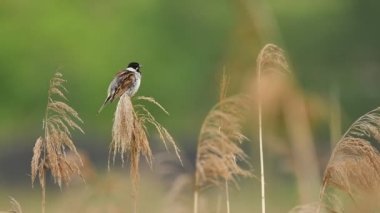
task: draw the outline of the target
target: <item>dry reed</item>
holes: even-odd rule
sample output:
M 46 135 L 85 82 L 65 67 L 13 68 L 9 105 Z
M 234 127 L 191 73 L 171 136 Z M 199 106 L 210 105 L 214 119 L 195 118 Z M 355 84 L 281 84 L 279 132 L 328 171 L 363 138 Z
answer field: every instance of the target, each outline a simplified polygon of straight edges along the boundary
M 321 191 L 321 200 L 328 210 L 334 212 L 341 212 L 342 206 L 336 205 L 336 199 L 344 204 L 343 194 L 347 195 L 351 201 L 352 212 L 373 212 L 379 209 L 378 199 L 380 198 L 380 156 L 379 152 L 380 144 L 380 108 L 376 108 L 361 117 L 355 122 L 352 125 L 337 144 L 330 159 L 324 174 L 323 181 L 323 185 Z M 327 198 L 332 197 L 338 197 L 332 202 Z
M 132 197 L 134 201 L 134 211 L 137 212 L 137 207 L 138 187 L 140 178 L 139 177 L 139 164 L 140 156 L 143 155 L 150 166 L 152 166 L 152 152 L 150 148 L 147 133 L 147 125 L 149 124 L 153 126 L 157 131 L 161 140 L 168 150 L 168 143 L 173 148 L 179 160 L 181 161 L 179 153 L 180 151 L 171 135 L 154 117 L 146 108 L 144 105 L 140 104 L 133 105 L 130 97 L 126 94 L 123 94 L 118 102 L 114 117 L 114 121 L 112 131 L 112 142 L 110 146 L 109 155 L 108 166 L 110 169 L 110 159 L 112 156 L 114 164 L 117 153 L 120 154 L 122 165 L 124 165 L 125 159 L 125 155 L 128 155 L 130 162 L 130 174 L 132 181 L 133 190 L 132 193 Z M 153 98 L 140 96 L 137 100 L 143 101 L 151 103 L 159 108 L 168 115 L 168 112 L 157 102 Z
M 59 99 L 67 100 L 67 99 L 64 93 L 68 90 L 63 86 L 64 81 L 62 74 L 57 72 L 50 81 L 47 105 L 43 122 L 44 135 L 38 138 L 33 149 L 33 155 L 31 163 L 31 173 L 32 185 L 34 185 L 35 179 L 38 177 L 42 191 L 42 212 L 45 212 L 45 207 L 46 175 L 49 170 L 55 182 L 61 188 L 63 183 L 67 184 L 70 182 L 72 175 L 81 175 L 80 168 L 83 164 L 74 144 L 71 138 L 71 130 L 78 130 L 83 133 L 84 133 L 78 122 L 82 123 L 83 122 L 76 111 L 67 104 Z M 74 153 L 78 160 L 76 161 L 68 160 L 66 157 L 66 149 Z
M 289 213 L 316 213 L 318 208 L 319 208 L 319 202 L 315 202 L 315 203 L 306 204 L 297 206 L 290 210 Z
M 11 209 L 7 211 L 0 211 L 0 213 L 22 213 L 22 209 L 21 206 L 17 200 L 12 197 L 9 197 L 11 206 Z
M 295 173 L 299 193 L 300 203 L 304 203 L 316 201 L 320 185 L 317 156 L 313 141 L 310 113 L 310 106 L 315 107 L 316 102 L 303 94 L 298 88 L 286 58 L 285 53 L 282 49 L 273 44 L 267 44 L 261 51 L 257 59 L 257 78 L 254 78 L 256 84 L 251 88 L 254 99 L 258 105 L 258 121 L 260 149 L 261 185 L 261 194 L 262 212 L 265 212 L 265 197 L 264 152 L 264 141 L 268 150 L 280 155 L 291 158 L 288 162 L 293 162 L 291 165 Z M 265 140 L 264 131 L 267 136 L 274 137 L 277 133 L 279 138 L 288 137 L 289 144 L 282 143 L 278 140 Z M 310 100 L 314 101 L 310 103 Z
M 258 84 L 257 82 L 258 88 L 258 118 L 259 134 L 260 156 L 260 169 L 261 191 L 261 197 L 262 213 L 266 213 L 265 194 L 265 178 L 264 165 L 263 144 L 263 140 L 262 117 L 262 104 L 261 77 L 264 72 L 269 73 L 267 72 L 272 72 L 281 73 L 285 71 L 284 73 L 288 72 L 288 65 L 282 49 L 278 48 L 276 45 L 270 44 L 266 44 L 260 52 L 257 58 L 257 66 L 256 70 L 258 77 L 257 76 Z
M 246 138 L 242 133 L 242 122 L 247 112 L 247 97 L 240 95 L 236 95 L 231 97 L 225 98 L 227 92 L 226 88 L 228 84 L 228 77 L 224 74 L 221 83 L 220 101 L 213 107 L 206 117 L 202 125 L 199 136 L 198 142 L 196 162 L 194 201 L 194 213 L 198 213 L 198 199 L 200 190 L 212 185 L 225 187 L 226 197 L 226 204 L 227 212 L 229 212 L 228 182 L 231 181 L 237 185 L 236 177 L 240 176 L 247 177 L 252 177 L 252 172 L 243 168 L 238 164 L 242 162 L 248 165 L 247 156 L 239 146 Z

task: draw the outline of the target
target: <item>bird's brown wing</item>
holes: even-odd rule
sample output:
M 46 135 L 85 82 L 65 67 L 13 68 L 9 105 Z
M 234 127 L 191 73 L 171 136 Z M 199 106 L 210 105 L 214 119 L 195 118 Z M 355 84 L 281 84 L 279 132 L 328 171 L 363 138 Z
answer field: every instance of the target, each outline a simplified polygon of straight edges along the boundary
M 103 108 L 108 102 L 112 102 L 114 99 L 119 97 L 123 95 L 132 85 L 136 80 L 134 73 L 127 71 L 121 71 L 117 73 L 115 77 L 111 82 L 108 88 L 108 96 L 99 110 L 98 113 L 100 113 Z
M 120 73 L 116 76 L 117 80 L 116 85 L 117 83 L 115 90 L 111 99 L 111 103 L 115 98 L 117 98 L 121 96 L 130 88 L 131 88 L 136 80 L 136 77 L 134 73 L 132 72 L 124 72 Z

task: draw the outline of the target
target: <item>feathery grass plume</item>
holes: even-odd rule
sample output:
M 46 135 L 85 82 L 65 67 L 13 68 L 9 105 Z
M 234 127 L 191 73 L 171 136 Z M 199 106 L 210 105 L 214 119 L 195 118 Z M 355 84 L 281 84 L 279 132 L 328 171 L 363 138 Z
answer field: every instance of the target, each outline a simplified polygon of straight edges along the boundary
M 380 146 L 380 107 L 369 112 L 361 117 L 356 121 L 352 125 L 343 136 L 334 149 L 324 174 L 323 181 L 323 185 L 321 191 L 321 201 L 330 211 L 337 212 L 343 207 L 335 205 L 335 202 L 330 202 L 327 198 L 337 195 L 344 206 L 344 195 L 350 198 L 349 204 L 353 210 L 348 212 L 376 212 L 380 207 L 378 200 L 380 197 L 380 156 L 379 152 Z
M 127 154 L 130 160 L 130 174 L 131 176 L 133 189 L 132 196 L 134 200 L 134 211 L 137 212 L 137 200 L 139 180 L 139 170 L 138 172 L 140 155 L 143 155 L 150 166 L 152 166 L 152 154 L 147 135 L 147 125 L 151 124 L 157 131 L 161 140 L 168 150 L 168 143 L 173 148 L 178 158 L 182 162 L 179 153 L 180 151 L 171 135 L 154 117 L 146 108 L 144 105 L 140 104 L 133 105 L 130 97 L 126 94 L 123 94 L 118 102 L 114 117 L 114 121 L 112 131 L 112 141 L 109 152 L 108 168 L 110 168 L 111 156 L 114 164 L 116 155 L 120 154 L 122 165 L 124 165 L 125 159 L 125 155 Z M 159 108 L 168 115 L 168 112 L 157 102 L 153 98 L 141 96 L 136 98 L 137 100 L 144 101 L 151 103 Z
M 315 203 L 313 203 L 302 205 L 297 206 L 290 210 L 289 213 L 316 213 L 319 206 L 319 203 L 317 202 Z
M 201 128 L 198 141 L 195 178 L 194 205 L 194 213 L 198 213 L 198 197 L 200 190 L 212 185 L 223 186 L 226 181 L 231 181 L 237 184 L 236 177 L 240 176 L 247 177 L 251 177 L 253 173 L 241 167 L 238 163 L 241 162 L 248 164 L 246 155 L 239 145 L 244 141 L 245 137 L 242 133 L 242 124 L 247 108 L 246 97 L 241 95 L 236 95 L 224 99 L 214 106 L 206 117 Z
M 10 200 L 11 205 L 11 209 L 7 211 L 0 211 L 0 213 L 22 213 L 22 209 L 20 204 L 19 204 L 17 200 L 10 196 L 9 198 Z
M 219 101 L 221 101 L 225 98 L 227 97 L 228 88 L 230 83 L 230 77 L 231 76 L 227 75 L 225 68 L 224 69 L 222 74 L 221 83 L 220 81 L 220 86 Z
M 266 44 L 260 52 L 257 59 L 257 65 L 258 85 L 258 106 L 259 128 L 259 134 L 260 154 L 261 188 L 262 213 L 266 213 L 265 206 L 265 185 L 264 162 L 263 153 L 262 122 L 262 115 L 261 86 L 261 77 L 264 72 L 274 72 L 272 71 L 278 72 L 278 70 L 282 70 L 288 73 L 288 65 L 282 49 L 273 44 Z
M 258 117 L 259 139 L 261 146 L 263 150 L 263 130 L 267 135 L 272 137 L 277 134 L 286 134 L 287 140 L 290 144 L 281 143 L 277 140 L 266 140 L 265 144 L 268 150 L 274 151 L 281 155 L 290 157 L 297 182 L 297 186 L 300 203 L 308 203 L 317 200 L 320 184 L 320 177 L 317 157 L 313 141 L 312 129 L 311 125 L 312 119 L 319 118 L 323 109 L 323 105 L 320 99 L 307 97 L 299 90 L 297 86 L 283 50 L 272 44 L 268 44 L 262 50 L 257 60 L 257 78 L 254 79 L 256 83 L 251 89 L 251 93 L 258 104 L 257 117 Z M 261 160 L 262 176 L 261 175 L 262 205 L 265 209 L 265 193 L 264 160 Z M 314 117 L 310 117 L 310 110 L 318 110 L 318 116 Z M 286 135 L 279 135 L 279 139 Z M 262 213 L 266 210 L 262 208 Z
M 74 109 L 64 102 L 58 99 L 68 100 L 67 99 L 64 93 L 68 90 L 63 86 L 64 81 L 62 74 L 57 72 L 50 81 L 47 105 L 43 122 L 44 135 L 38 138 L 33 149 L 33 155 L 31 163 L 31 173 L 32 185 L 34 185 L 35 180 L 38 176 L 42 191 L 42 212 L 45 212 L 45 206 L 46 174 L 49 170 L 54 180 L 59 186 L 61 188 L 63 183 L 68 184 L 74 174 L 81 176 L 80 168 L 83 164 L 74 144 L 71 138 L 71 130 L 78 130 L 83 133 L 84 132 L 78 123 L 83 123 L 78 114 Z M 66 149 L 74 153 L 77 157 L 79 161 L 69 161 L 66 157 Z

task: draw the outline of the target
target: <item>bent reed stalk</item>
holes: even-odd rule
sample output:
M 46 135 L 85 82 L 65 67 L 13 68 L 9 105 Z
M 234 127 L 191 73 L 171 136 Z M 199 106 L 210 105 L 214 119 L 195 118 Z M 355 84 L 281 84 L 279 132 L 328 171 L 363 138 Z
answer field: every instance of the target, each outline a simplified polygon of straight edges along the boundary
M 260 163 L 260 170 L 261 192 L 261 204 L 262 208 L 261 212 L 264 213 L 266 212 L 265 189 L 265 173 L 264 162 L 263 139 L 263 122 L 262 114 L 263 116 L 262 105 L 262 93 L 263 95 L 262 86 L 262 81 L 261 79 L 264 72 L 289 73 L 288 63 L 285 57 L 284 51 L 280 48 L 273 44 L 266 44 L 261 50 L 257 58 L 256 70 L 257 74 L 258 109 L 258 117 L 259 139 Z

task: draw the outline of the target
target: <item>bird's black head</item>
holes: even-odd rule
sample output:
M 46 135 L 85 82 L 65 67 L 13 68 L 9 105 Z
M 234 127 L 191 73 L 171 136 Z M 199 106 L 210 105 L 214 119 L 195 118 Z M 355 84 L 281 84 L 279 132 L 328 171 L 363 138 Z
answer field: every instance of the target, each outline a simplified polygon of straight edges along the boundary
M 128 68 L 132 68 L 139 72 L 140 72 L 140 68 L 143 66 L 136 62 L 131 62 L 130 64 L 129 62 Z

